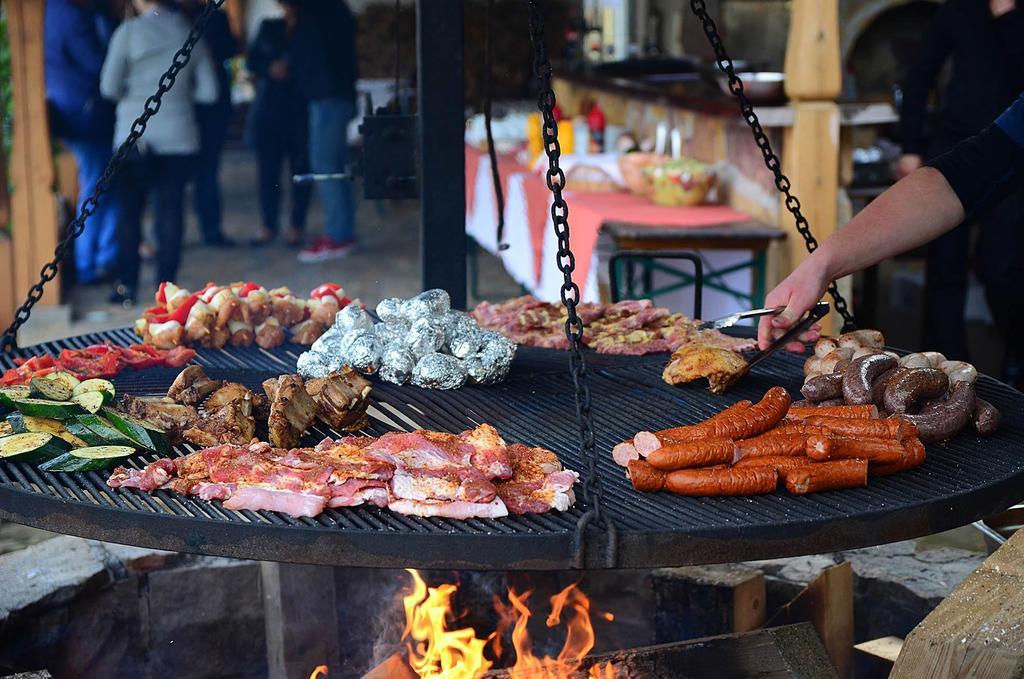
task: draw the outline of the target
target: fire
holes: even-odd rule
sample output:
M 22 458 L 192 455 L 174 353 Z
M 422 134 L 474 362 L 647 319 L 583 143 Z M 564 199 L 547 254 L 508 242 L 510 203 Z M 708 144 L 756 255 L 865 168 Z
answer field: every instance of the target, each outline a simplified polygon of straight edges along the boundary
M 567 679 L 580 669 L 585 657 L 594 648 L 595 636 L 591 620 L 592 606 L 588 598 L 574 583 L 550 598 L 551 610 L 546 620 L 547 627 L 552 628 L 562 625 L 565 617 L 566 640 L 557 657 L 535 656 L 528 626 L 532 614 L 527 604 L 531 592 L 518 593 L 510 589 L 508 593 L 508 605 L 495 596 L 495 606 L 500 616 L 497 630 L 485 639 L 479 639 L 472 627 L 449 631 L 448 626 L 452 618 L 451 599 L 457 588 L 449 583 L 429 588 L 415 570 L 408 570 L 413 579 L 413 590 L 403 598 L 406 617 L 403 639 L 406 643 L 408 663 L 421 679 L 477 679 L 495 664 L 484 655 L 489 644 L 496 658 L 503 653 L 502 638 L 507 628 L 512 627 L 512 644 L 516 657 L 515 664 L 507 670 L 511 679 Z M 613 664 L 591 666 L 588 673 L 589 679 L 615 679 Z M 597 613 L 609 621 L 615 618 L 609 613 Z
M 320 665 L 315 667 L 309 678 L 310 679 L 318 679 L 321 677 L 328 677 L 328 665 Z

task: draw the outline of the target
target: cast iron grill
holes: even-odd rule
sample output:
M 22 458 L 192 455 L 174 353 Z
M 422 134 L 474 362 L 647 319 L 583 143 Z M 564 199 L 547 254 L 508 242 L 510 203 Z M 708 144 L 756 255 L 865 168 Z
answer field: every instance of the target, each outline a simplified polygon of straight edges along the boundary
M 607 451 L 640 429 L 653 430 L 698 421 L 740 398 L 758 399 L 771 385 L 780 384 L 797 393 L 802 358 L 781 354 L 764 362 L 723 398 L 698 387 L 671 388 L 660 379 L 666 355 L 637 358 L 588 354 L 604 507 L 619 528 L 618 567 L 655 567 L 768 558 L 866 546 L 922 535 L 966 524 L 1013 504 L 1024 496 L 1024 462 L 1020 444 L 1024 430 L 1024 394 L 986 377 L 979 380 L 978 393 L 1001 409 L 1005 420 L 997 435 L 984 440 L 966 432 L 946 446 L 929 446 L 927 463 L 916 470 L 890 477 L 873 478 L 868 488 L 794 497 L 781 493 L 750 498 L 685 498 L 664 494 L 637 494 Z M 50 474 L 21 463 L 1 463 L 0 468 L 0 517 L 50 530 L 114 542 L 231 557 L 352 566 L 487 569 L 564 569 L 572 567 L 576 523 L 588 507 L 581 496 L 569 512 L 462 521 L 402 516 L 376 507 L 329 509 L 318 517 L 295 519 L 277 512 L 228 511 L 219 504 L 163 491 L 150 495 L 136 490 L 107 488 L 105 473 Z M 454 433 L 484 422 L 494 425 L 507 440 L 551 448 L 571 469 L 586 469 L 578 451 L 578 438 L 565 352 L 521 347 L 509 380 L 499 385 L 441 392 L 375 382 L 369 435 L 418 426 Z M 301 347 L 287 345 L 270 351 L 252 347 L 199 352 L 196 359 L 213 378 L 236 380 L 256 389 L 265 378 L 293 371 Z M 115 381 L 120 392 L 139 395 L 164 393 L 178 370 L 125 371 Z M 128 329 L 47 342 L 20 352 L 30 355 L 107 341 L 125 345 L 136 340 Z M 588 549 L 586 567 L 603 567 L 601 536 L 591 535 L 597 549 Z M 337 434 L 319 424 L 309 433 L 308 442 Z M 132 457 L 134 466 L 147 465 L 156 455 Z

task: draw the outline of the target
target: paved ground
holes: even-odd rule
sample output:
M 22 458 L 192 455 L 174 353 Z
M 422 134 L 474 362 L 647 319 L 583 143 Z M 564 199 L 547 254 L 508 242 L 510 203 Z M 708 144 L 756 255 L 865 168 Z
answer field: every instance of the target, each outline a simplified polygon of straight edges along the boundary
M 252 248 L 244 245 L 226 250 L 201 246 L 197 226 L 190 214 L 186 234 L 186 248 L 178 283 L 188 288 L 200 287 L 208 281 L 254 280 L 270 287 L 286 285 L 303 294 L 327 280 L 339 282 L 349 294 L 371 304 L 384 297 L 414 295 L 420 291 L 418 203 L 413 201 L 366 202 L 359 200 L 357 226 L 361 248 L 345 260 L 311 265 L 297 263 L 296 251 L 283 246 Z M 104 286 L 86 286 L 74 291 L 71 307 L 72 321 L 68 321 L 67 315 L 42 313 L 26 326 L 20 341 L 23 346 L 46 340 L 97 330 L 130 325 L 138 311 L 119 309 L 104 302 L 109 289 Z M 256 188 L 256 166 L 250 153 L 233 149 L 225 154 L 222 179 L 226 234 L 244 244 L 255 235 L 259 224 Z M 519 289 L 494 257 L 481 253 L 481 293 L 492 299 L 503 299 L 518 293 Z M 309 236 L 314 237 L 323 231 L 322 213 L 314 199 L 308 226 Z M 147 265 L 143 273 L 143 283 L 152 287 L 140 292 L 140 300 L 147 304 L 153 292 L 153 269 Z

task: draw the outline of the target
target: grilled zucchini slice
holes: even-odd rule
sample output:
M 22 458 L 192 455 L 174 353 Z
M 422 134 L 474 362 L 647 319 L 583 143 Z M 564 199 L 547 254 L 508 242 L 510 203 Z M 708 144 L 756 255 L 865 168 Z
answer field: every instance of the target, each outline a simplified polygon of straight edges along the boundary
M 73 396 L 78 396 L 85 393 L 94 392 L 98 392 L 104 395 L 104 404 L 112 402 L 116 394 L 115 388 L 112 382 L 104 379 L 93 378 L 83 381 L 73 389 Z
M 122 461 L 136 452 L 133 448 L 125 446 L 94 446 L 96 447 L 79 448 L 63 454 L 40 465 L 39 469 L 43 471 L 57 472 L 96 471 L 106 469 Z
M 20 413 L 27 416 L 64 420 L 69 419 L 86 411 L 78 404 L 68 401 L 59 401 L 31 398 L 16 401 L 15 406 Z
M 135 418 L 110 408 L 105 408 L 102 414 L 116 429 L 126 436 L 137 442 L 140 446 L 167 456 L 173 452 L 165 432 L 161 430 L 151 423 Z
M 82 382 L 76 376 L 66 371 L 58 370 L 43 377 L 46 379 L 59 382 L 65 385 L 73 394 L 73 390 Z
M 89 443 L 70 432 L 63 423 L 55 419 L 39 418 L 28 416 L 24 416 L 19 413 L 18 416 L 22 421 L 22 425 L 26 431 L 37 433 L 48 433 L 68 443 L 71 448 L 80 448 L 89 447 Z
M 28 386 L 10 386 L 0 388 L 0 413 L 9 412 L 15 410 L 15 401 L 28 398 L 30 397 L 30 390 Z
M 63 382 L 45 377 L 35 377 L 31 379 L 29 385 L 31 393 L 31 397 L 45 400 L 58 401 L 69 401 L 72 395 L 72 389 Z
M 100 416 L 86 413 L 77 415 L 75 419 L 96 435 L 102 439 L 104 443 L 98 445 L 129 446 L 127 447 L 138 448 L 143 447 L 141 444 L 126 436 L 113 426 L 111 422 Z M 88 438 L 82 436 L 82 438 L 88 441 Z
M 40 433 L 22 433 L 0 438 L 0 458 L 9 461 L 25 462 L 33 464 L 43 463 L 62 455 L 68 450 L 67 444 L 60 439 L 50 434 Z
M 101 410 L 106 400 L 105 392 L 96 391 L 90 392 L 83 392 L 72 397 L 72 402 L 77 404 L 83 408 L 87 413 L 96 414 Z

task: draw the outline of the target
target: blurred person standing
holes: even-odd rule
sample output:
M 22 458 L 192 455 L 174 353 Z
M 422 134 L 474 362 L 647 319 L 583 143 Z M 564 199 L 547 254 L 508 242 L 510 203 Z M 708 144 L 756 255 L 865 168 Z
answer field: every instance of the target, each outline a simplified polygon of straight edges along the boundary
M 1024 11 L 1015 0 L 947 0 L 936 11 L 932 25 L 923 40 L 918 61 L 912 66 L 904 82 L 900 124 L 904 154 L 898 162 L 897 173 L 901 178 L 921 167 L 924 161 L 941 155 L 963 140 L 979 132 L 1009 106 L 1024 88 Z M 973 259 L 975 272 L 985 288 L 986 298 L 998 329 L 1005 337 L 1014 316 L 1024 315 L 1024 308 L 1016 291 L 1024 264 L 1024 191 L 1018 190 L 982 217 Z M 970 224 L 963 224 L 929 244 L 927 254 L 927 271 L 925 321 L 926 345 L 953 359 L 968 359 L 964 311 L 968 284 L 970 241 Z M 928 98 L 946 61 L 951 60 L 952 71 L 930 136 L 926 134 Z M 1006 337 L 1008 351 L 1005 370 L 1012 373 L 1019 358 L 1020 338 Z
M 225 236 L 222 229 L 222 207 L 219 177 L 220 161 L 232 116 L 231 83 L 228 61 L 238 53 L 239 44 L 230 27 L 226 12 L 218 8 L 210 17 L 203 34 L 203 42 L 212 59 L 217 76 L 218 86 L 218 96 L 215 102 L 210 104 L 196 103 L 196 117 L 200 135 L 200 147 L 195 169 L 193 189 L 193 205 L 199 224 L 204 243 L 209 246 L 226 247 L 234 244 Z M 178 0 L 186 15 L 191 22 L 202 12 L 208 0 Z
M 147 198 L 152 195 L 157 239 L 157 281 L 174 280 L 179 266 L 183 231 L 183 188 L 191 175 L 201 145 L 193 104 L 213 104 L 218 96 L 217 79 L 211 59 L 203 43 L 198 43 L 188 64 L 179 74 L 173 87 L 163 95 L 159 113 L 150 119 L 145 133 L 128 156 L 118 175 L 121 203 L 118 228 L 120 251 L 119 279 L 109 301 L 131 305 L 135 302 L 139 282 L 141 222 Z M 143 111 L 145 103 L 189 33 L 190 23 L 168 0 L 131 0 L 137 16 L 128 19 L 114 31 L 101 74 L 100 89 L 104 97 L 116 102 L 115 147 L 129 135 L 133 122 Z
M 308 104 L 298 88 L 292 66 L 295 35 L 300 10 L 297 3 L 291 0 L 281 0 L 284 17 L 264 19 L 248 49 L 246 59 L 247 68 L 256 78 L 256 93 L 248 114 L 246 129 L 246 141 L 257 153 L 259 172 L 259 197 L 262 221 L 260 232 L 252 241 L 253 246 L 266 245 L 275 239 L 279 231 L 279 214 L 282 166 L 287 162 L 290 175 L 309 173 Z M 296 184 L 286 181 L 290 188 L 291 200 L 290 223 L 284 239 L 292 247 L 301 244 L 312 188 L 310 184 Z
M 45 7 L 44 30 L 44 53 L 46 96 L 52 133 L 73 153 L 78 171 L 79 212 L 85 199 L 92 191 L 110 159 L 114 124 L 114 108 L 99 95 L 100 74 L 109 41 L 116 25 L 100 3 L 89 0 L 48 0 Z M 86 220 L 84 232 L 74 243 L 74 255 L 78 283 L 88 284 L 102 281 L 114 273 L 117 263 L 117 197 L 114 191 L 101 198 L 94 213 Z
M 355 113 L 355 85 L 357 74 L 355 43 L 356 20 L 344 0 L 301 0 L 297 3 L 301 9 L 293 38 L 292 69 L 299 89 L 309 102 L 309 128 L 311 169 L 315 173 L 339 173 L 345 171 L 347 156 L 347 127 Z M 325 216 L 325 235 L 300 252 L 299 260 L 306 263 L 331 260 L 347 256 L 355 246 L 354 205 L 350 181 L 321 181 L 317 185 Z

